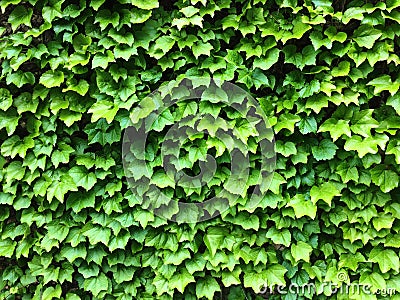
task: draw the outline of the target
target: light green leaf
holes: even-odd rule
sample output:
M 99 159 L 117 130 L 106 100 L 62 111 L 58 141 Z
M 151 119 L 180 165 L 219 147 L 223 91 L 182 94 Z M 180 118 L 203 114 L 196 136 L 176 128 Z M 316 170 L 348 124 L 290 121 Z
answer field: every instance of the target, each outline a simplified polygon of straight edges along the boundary
M 383 272 L 381 273 L 386 273 L 390 271 L 391 269 L 395 271 L 397 274 L 399 271 L 399 257 L 393 250 L 389 249 L 385 249 L 382 247 L 377 247 L 373 248 L 369 255 L 369 260 L 373 262 L 378 263 L 381 271 Z
M 88 191 L 92 189 L 92 187 L 96 184 L 97 180 L 97 178 L 95 174 L 91 172 L 88 171 L 85 167 L 81 166 L 76 166 L 72 168 L 71 168 L 68 173 L 71 177 L 77 186 L 83 187 L 84 189 Z
M 88 237 L 90 245 L 95 245 L 99 243 L 103 243 L 104 245 L 108 245 L 111 236 L 111 232 L 110 228 L 104 228 L 96 225 L 92 225 L 88 224 L 88 228 L 86 229 L 82 232 L 84 236 Z
M 92 122 L 95 122 L 101 118 L 105 118 L 109 124 L 110 123 L 114 120 L 114 118 L 118 111 L 118 106 L 111 102 L 106 100 L 101 100 L 97 102 L 96 102 L 92 105 L 88 111 L 88 113 L 92 113 Z
M 378 145 L 383 151 L 385 148 L 386 144 L 389 139 L 386 135 L 382 134 L 382 135 L 371 136 L 367 138 L 363 139 L 359 136 L 353 136 L 345 142 L 344 149 L 347 151 L 354 150 L 358 152 L 359 153 L 359 157 L 363 158 L 365 155 L 369 153 L 374 154 L 378 152 Z
M 258 68 L 264 70 L 268 70 L 278 61 L 279 57 L 280 50 L 278 48 L 274 48 L 269 50 L 268 50 L 265 55 L 266 56 L 256 57 L 254 60 L 253 66 L 254 68 Z
M 62 204 L 64 201 L 64 195 L 71 191 L 76 191 L 78 190 L 76 185 L 73 180 L 68 174 L 65 174 L 61 176 L 59 181 L 53 181 L 51 185 L 48 187 L 47 194 L 47 199 L 50 203 L 54 197 L 60 201 Z
M 75 80 L 75 82 L 67 83 L 67 87 L 66 88 L 61 91 L 63 92 L 70 91 L 74 91 L 83 96 L 87 93 L 89 89 L 89 85 L 87 81 L 82 79 L 77 83 Z
M 288 142 L 284 143 L 283 141 L 278 140 L 276 143 L 275 148 L 276 146 L 276 152 L 281 154 L 286 157 L 288 157 L 291 155 L 295 155 L 297 152 L 296 145 L 292 142 Z
M 267 285 L 265 275 L 264 277 L 262 273 L 258 273 L 254 271 L 250 271 L 252 272 L 246 272 L 243 277 L 243 283 L 244 287 L 251 288 L 256 293 L 260 293 L 261 290 Z M 275 277 L 275 274 L 270 274 L 274 277 Z
M 372 48 L 375 43 L 375 42 L 382 34 L 383 33 L 379 30 L 375 29 L 371 26 L 367 25 L 361 25 L 355 30 L 353 35 L 353 39 L 360 47 L 364 47 L 370 49 Z
M 274 130 L 276 134 L 277 133 L 283 129 L 287 129 L 291 132 L 293 133 L 294 131 L 295 124 L 300 121 L 301 121 L 301 119 L 298 115 L 294 115 L 290 113 L 285 113 L 279 116 L 277 124 L 274 126 Z
M 350 70 L 350 63 L 347 61 L 341 61 L 338 66 L 333 68 L 331 72 L 331 73 L 333 77 L 346 76 L 349 74 Z
M 358 252 L 354 254 L 342 254 L 340 255 L 340 259 L 338 265 L 339 268 L 344 268 L 342 267 L 348 268 L 354 271 L 356 271 L 359 263 L 362 263 L 366 261 L 364 256 L 360 253 Z
M 156 131 L 161 132 L 166 126 L 174 124 L 175 119 L 174 118 L 174 117 L 169 110 L 165 110 L 159 115 L 157 117 L 151 125 L 151 129 Z M 143 113 L 147 112 L 151 109 L 149 108 L 144 111 L 143 112 Z
M 209 227 L 206 234 L 204 237 L 204 242 L 210 252 L 212 256 L 214 256 L 219 248 L 222 244 L 225 238 L 229 233 L 227 229 L 219 227 Z
M 152 13 L 150 10 L 144 10 L 140 9 L 130 8 L 131 17 L 130 18 L 130 22 L 133 24 L 139 24 L 143 23 L 149 19 L 151 17 Z
M 137 7 L 141 9 L 149 10 L 154 9 L 159 7 L 159 3 L 158 0 L 131 0 L 131 4 L 132 4 Z
M 289 230 L 288 229 L 278 230 L 274 227 L 271 227 L 268 231 L 266 235 L 266 237 L 271 239 L 272 240 L 274 244 L 283 245 L 287 247 L 289 247 L 291 243 L 291 235 Z
M 32 94 L 27 92 L 24 92 L 14 99 L 14 105 L 15 107 L 16 105 L 18 114 L 22 114 L 24 112 L 31 111 L 29 112 L 35 113 L 39 104 L 39 102 L 38 98 L 32 98 Z
M 17 244 L 17 242 L 12 240 L 9 238 L 5 239 L 0 240 L 0 256 L 2 257 L 6 257 L 11 258 L 14 252 L 14 250 Z
M 100 10 L 95 16 L 95 20 L 94 24 L 99 23 L 100 25 L 101 30 L 105 30 L 105 29 L 110 23 L 113 27 L 117 27 L 119 25 L 120 17 L 119 15 L 115 10 L 112 14 L 111 11 L 107 9 L 102 9 L 104 10 Z
M 89 278 L 84 280 L 84 284 L 83 286 L 86 291 L 90 291 L 95 297 L 98 296 L 101 291 L 107 291 L 109 282 L 106 276 L 102 271 L 99 276 Z
M 63 258 L 64 257 L 71 263 L 75 261 L 78 258 L 86 259 L 87 253 L 87 252 L 86 248 L 84 244 L 80 244 L 75 247 L 72 247 L 68 245 L 64 245 L 60 251 L 60 256 L 61 254 Z
M 207 57 L 210 56 L 210 51 L 214 48 L 210 43 L 196 42 L 193 46 L 192 48 L 193 54 L 196 58 L 197 59 L 198 59 L 200 55 L 206 55 Z
M 400 93 L 396 93 L 396 94 L 389 97 L 386 104 L 392 106 L 394 108 L 398 115 L 400 115 Z
M 68 198 L 66 203 L 66 207 L 67 209 L 72 208 L 72 209 L 75 213 L 79 213 L 82 209 L 92 207 L 90 208 L 94 208 L 95 202 L 95 194 L 93 193 L 87 193 L 89 194 L 83 193 L 72 193 Z
M 43 85 L 48 88 L 61 86 L 60 85 L 64 82 L 64 73 L 61 71 L 56 71 L 50 70 L 46 72 L 40 77 L 39 83 Z
M 397 173 L 389 169 L 387 169 L 387 167 L 383 165 L 379 165 L 370 170 L 372 182 L 378 186 L 382 191 L 386 193 L 389 192 L 397 187 L 398 187 L 399 181 L 399 177 Z
M 383 91 L 389 91 L 392 96 L 399 90 L 400 86 L 400 82 L 396 81 L 392 83 L 391 77 L 388 75 L 383 75 L 379 77 L 372 80 L 367 83 L 367 85 L 371 85 L 374 86 L 374 94 L 378 94 Z
M 11 25 L 12 30 L 15 31 L 19 25 L 23 24 L 30 27 L 31 25 L 31 19 L 33 12 L 34 11 L 30 8 L 27 9 L 25 6 L 20 5 L 15 8 L 14 9 L 9 16 L 8 21 Z
M 21 70 L 17 70 L 16 72 L 8 74 L 6 79 L 6 83 L 9 84 L 14 84 L 19 88 L 26 84 L 31 84 L 32 86 L 35 82 L 35 76 L 30 72 L 22 72 Z
M 186 286 L 190 283 L 195 281 L 194 277 L 185 268 L 181 267 L 179 272 L 173 275 L 169 281 L 169 284 L 172 289 L 176 288 L 180 293 L 184 292 Z
M 103 3 L 107 0 L 91 0 L 90 3 L 90 7 L 92 7 L 96 12 L 102 4 L 105 4 Z
M 400 165 L 400 142 L 395 140 L 391 140 L 388 145 L 386 150 L 386 154 L 392 154 L 395 156 L 396 162 L 396 163 Z
M 107 50 L 105 54 L 101 53 L 97 53 L 93 58 L 92 63 L 92 68 L 102 67 L 100 68 L 105 69 L 106 69 L 109 63 L 113 62 L 115 61 L 114 54 L 109 50 Z
M 340 196 L 341 195 L 340 191 L 342 190 L 337 187 L 337 185 L 331 182 L 326 182 L 319 186 L 313 186 L 310 192 L 311 200 L 314 204 L 319 200 L 323 200 L 324 201 L 330 206 L 331 206 L 332 199 L 336 196 Z
M 11 94 L 8 89 L 2 88 L 0 88 L 0 109 L 4 111 L 8 110 L 8 108 L 10 108 L 13 102 L 13 99 Z
M 175 188 L 175 180 L 166 174 L 163 170 L 159 170 L 154 173 L 151 179 L 151 182 L 155 184 L 157 186 L 161 188 L 165 188 L 169 186 L 170 187 Z
M 47 299 L 50 300 L 54 298 L 56 299 L 60 299 L 62 292 L 61 286 L 58 283 L 55 288 L 53 286 L 49 287 L 46 288 L 41 296 L 43 299 Z
M 268 266 L 266 271 L 264 272 L 265 274 L 264 278 L 266 279 L 268 286 L 274 286 L 279 285 L 284 286 L 286 283 L 284 276 L 287 271 L 287 269 L 281 265 L 279 264 L 271 264 L 273 265 Z M 265 281 L 264 284 L 265 286 Z
M 243 271 L 239 268 L 235 268 L 232 272 L 224 270 L 223 272 L 222 270 L 222 279 L 221 277 L 222 282 L 225 287 L 228 287 L 241 284 L 240 275 L 242 272 Z
M 307 200 L 303 194 L 296 194 L 295 196 L 290 199 L 286 206 L 288 207 L 292 207 L 294 210 L 295 214 L 297 218 L 300 218 L 304 216 L 308 216 L 312 218 L 313 219 L 315 219 L 317 210 L 317 206 L 312 202 L 309 200 Z
M 310 256 L 312 252 L 312 247 L 308 244 L 302 241 L 300 241 L 296 244 L 292 244 L 291 249 L 291 253 L 296 262 L 303 260 L 307 262 L 310 262 Z
M 216 292 L 220 292 L 222 290 L 221 289 L 215 278 L 211 277 L 212 276 L 208 276 L 204 278 L 200 278 L 196 283 L 196 295 L 200 300 L 203 296 L 204 297 L 208 299 L 213 299 Z
M 390 214 L 378 213 L 380 214 L 372 219 L 372 223 L 374 227 L 377 231 L 380 231 L 382 229 L 388 229 L 392 228 L 395 218 Z
M 379 290 L 380 291 L 386 289 L 386 282 L 382 275 L 377 272 L 368 273 L 364 271 L 361 275 L 359 281 L 359 283 L 365 286 L 370 286 L 370 287 L 369 291 L 373 293 L 374 293 Z
M 351 132 L 349 122 L 349 120 L 337 120 L 333 118 L 331 118 L 327 120 L 319 127 L 318 132 L 329 132 L 334 142 L 336 140 L 343 135 L 345 135 L 349 137 L 351 137 Z

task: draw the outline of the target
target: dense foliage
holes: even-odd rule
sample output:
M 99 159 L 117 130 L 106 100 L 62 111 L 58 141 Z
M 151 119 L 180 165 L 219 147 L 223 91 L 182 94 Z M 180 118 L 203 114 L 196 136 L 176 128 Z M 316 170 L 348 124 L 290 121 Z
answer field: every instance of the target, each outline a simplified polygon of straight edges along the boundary
M 400 286 L 398 249 L 400 245 L 400 166 L 400 50 L 400 1 L 260 0 L 190 0 L 182 1 L 128 0 L 60 0 L 0 0 L 0 168 L 0 298 L 15 299 L 200 299 L 255 299 L 263 286 L 314 283 L 320 288 L 324 282 L 369 284 L 373 292 Z M 260 104 L 274 129 L 276 142 L 276 168 L 270 188 L 256 208 L 249 208 L 240 201 L 221 216 L 193 224 L 171 222 L 156 216 L 143 207 L 127 185 L 122 160 L 122 136 L 129 123 L 130 112 L 140 106 L 140 101 L 163 82 L 190 75 L 232 81 L 251 93 Z M 374 299 L 388 296 L 357 293 L 332 295 L 327 288 L 298 297 L 311 298 Z M 157 166 L 159 157 L 150 150 L 148 160 Z M 275 295 L 275 299 L 296 299 L 296 294 Z M 197 149 L 202 149 L 202 139 L 198 139 Z M 189 164 L 200 157 L 192 155 Z

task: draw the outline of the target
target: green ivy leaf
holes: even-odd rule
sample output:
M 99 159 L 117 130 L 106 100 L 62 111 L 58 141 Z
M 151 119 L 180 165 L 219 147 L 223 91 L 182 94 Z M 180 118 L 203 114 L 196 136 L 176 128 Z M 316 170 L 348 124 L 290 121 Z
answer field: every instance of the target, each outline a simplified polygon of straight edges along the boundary
M 374 86 L 374 94 L 378 94 L 383 91 L 389 91 L 389 92 L 392 96 L 399 90 L 400 86 L 400 82 L 394 81 L 396 82 L 392 82 L 391 77 L 388 75 L 383 75 L 379 77 L 372 80 L 367 83 L 367 85 L 371 85 Z
M 280 141 L 277 141 L 275 146 L 276 148 L 276 152 L 281 154 L 286 157 L 297 154 L 297 150 L 295 145 L 293 142 L 289 142 L 283 143 L 285 142 L 278 140 Z
M 34 113 L 35 113 L 39 104 L 39 100 L 36 98 L 32 98 L 32 94 L 27 92 L 24 92 L 14 99 L 14 104 L 17 108 L 18 115 L 28 111 Z
M 323 200 L 324 201 L 330 206 L 331 206 L 332 199 L 336 196 L 341 196 L 341 192 L 340 194 L 341 189 L 338 188 L 337 185 L 331 182 L 326 182 L 319 186 L 313 186 L 310 192 L 311 200 L 314 204 L 319 200 Z
M 199 279 L 200 280 L 196 282 L 196 295 L 199 299 L 203 297 L 207 298 L 208 299 L 214 299 L 214 294 L 221 291 L 221 289 L 219 285 L 216 280 L 212 277 L 211 276 L 207 276 L 207 277 Z
M 54 197 L 60 201 L 62 204 L 64 201 L 64 197 L 68 192 L 73 191 L 77 191 L 77 187 L 75 183 L 69 175 L 65 174 L 60 177 L 60 180 L 54 181 L 53 182 L 48 188 L 47 193 L 47 199 L 50 203 Z
M 267 76 L 263 73 L 261 69 L 257 68 L 255 68 L 255 69 L 252 73 L 252 77 L 254 85 L 258 90 L 261 86 L 264 86 L 268 87 L 270 86 L 270 82 Z
M 13 99 L 11 94 L 8 89 L 2 88 L 0 88 L 0 109 L 4 111 L 7 111 L 11 106 L 13 102 Z
M 268 70 L 277 62 L 279 58 L 280 51 L 277 47 L 272 49 L 268 50 L 265 55 L 266 56 L 256 57 L 254 60 L 253 66 L 254 68 L 258 68 L 262 70 Z
M 210 51 L 214 48 L 211 44 L 207 42 L 207 43 L 198 42 L 194 44 L 192 48 L 193 54 L 194 55 L 197 60 L 201 55 L 210 56 Z
M 105 30 L 105 29 L 110 23 L 113 27 L 117 27 L 119 23 L 120 19 L 120 17 L 118 13 L 114 11 L 112 14 L 111 11 L 107 9 L 103 9 L 98 12 L 95 17 L 95 22 L 93 23 L 99 23 L 100 25 L 101 30 Z
M 291 253 L 295 261 L 297 262 L 301 260 L 303 260 L 307 262 L 310 262 L 310 256 L 312 252 L 312 247 L 308 244 L 302 241 L 300 241 L 296 244 L 292 244 L 291 247 Z
M 57 283 L 56 287 L 50 287 L 46 288 L 41 296 L 45 299 L 49 299 L 50 300 L 54 298 L 56 299 L 60 299 L 62 292 L 61 286 L 58 284 Z
M 131 0 L 130 2 L 135 6 L 141 9 L 150 10 L 154 9 L 159 7 L 159 2 L 156 0 Z
M 395 220 L 393 216 L 389 214 L 379 213 L 380 214 L 372 219 L 372 223 L 374 227 L 377 231 L 380 231 L 382 229 L 388 229 L 392 228 L 394 220 Z
M 99 53 L 98 53 L 93 57 L 92 64 L 92 68 L 96 68 L 99 67 L 103 69 L 106 69 L 109 63 L 113 62 L 115 61 L 114 54 L 109 50 L 107 50 L 105 54 Z
M 281 285 L 281 286 L 285 285 L 286 281 L 284 277 L 285 273 L 286 275 L 287 270 L 286 268 L 279 264 L 273 264 L 269 266 L 268 266 L 266 271 L 265 272 L 265 278 L 267 282 L 268 286 L 272 286 Z M 265 286 L 265 281 L 264 284 Z
M 64 73 L 61 71 L 56 71 L 50 70 L 46 72 L 40 77 L 39 83 L 43 85 L 47 88 L 57 87 L 61 85 L 64 81 Z
M 84 284 L 83 285 L 84 289 L 91 292 L 95 297 L 99 295 L 101 291 L 106 291 L 108 288 L 109 282 L 106 276 L 102 271 L 99 276 L 89 278 L 84 280 Z
M 160 170 L 154 173 L 151 179 L 152 184 L 153 183 L 157 186 L 161 188 L 165 188 L 169 186 L 170 187 L 175 188 L 175 180 L 167 175 L 164 171 Z
M 387 167 L 383 165 L 378 165 L 370 170 L 372 182 L 378 186 L 382 191 L 386 193 L 389 192 L 395 188 L 398 187 L 399 181 L 399 177 L 397 173 L 391 170 L 387 169 Z
M 206 235 L 204 237 L 204 242 L 210 252 L 212 256 L 214 256 L 221 245 L 225 238 L 228 234 L 228 230 L 224 228 L 212 227 L 210 227 L 207 231 Z
M 101 4 L 102 6 L 106 0 L 91 0 L 90 3 L 90 7 L 91 7 L 96 11 L 100 8 Z
M 340 136 L 345 135 L 349 137 L 351 137 L 351 132 L 349 122 L 349 120 L 339 120 L 332 118 L 331 118 L 327 120 L 319 127 L 318 132 L 329 132 L 333 140 L 334 141 L 336 141 Z
M 309 116 L 307 117 L 302 119 L 299 123 L 299 129 L 302 134 L 315 133 L 317 130 L 317 123 L 314 117 L 313 116 Z
M 92 187 L 96 184 L 97 180 L 97 178 L 95 174 L 88 171 L 85 167 L 81 166 L 76 166 L 72 168 L 71 168 L 68 173 L 71 177 L 76 185 L 76 186 L 81 187 L 88 191 L 92 189 Z
M 109 124 L 110 123 L 114 120 L 114 118 L 118 111 L 118 106 L 117 106 L 113 103 L 106 100 L 102 100 L 97 102 L 96 102 L 92 105 L 88 111 L 88 113 L 92 113 L 92 122 L 96 122 L 97 121 L 101 118 L 105 118 Z
M 387 105 L 393 106 L 392 107 L 394 108 L 398 115 L 400 115 L 400 94 L 398 93 L 396 93 L 396 94 L 389 97 L 388 96 Z
M 366 25 L 361 25 L 354 31 L 353 35 L 353 39 L 360 47 L 364 47 L 368 49 L 371 49 L 375 43 L 378 38 L 382 35 L 382 32 L 378 30 L 373 28 L 372 26 Z
M 381 271 L 383 272 L 381 273 L 386 273 L 390 271 L 391 269 L 395 271 L 395 272 L 399 272 L 400 263 L 399 262 L 399 257 L 393 250 L 389 249 L 385 249 L 382 247 L 377 246 L 379 247 L 374 247 L 371 251 L 369 255 L 369 260 L 373 262 L 378 263 Z
M 95 202 L 95 194 L 93 193 L 84 194 L 78 193 L 72 193 L 74 194 L 70 194 L 68 198 L 66 203 L 66 207 L 67 209 L 72 208 L 72 210 L 76 213 L 78 213 L 85 208 L 90 208 L 88 207 L 94 208 Z
M 89 85 L 87 81 L 82 79 L 77 83 L 76 81 L 69 84 L 68 82 L 66 88 L 61 91 L 63 92 L 70 91 L 74 91 L 83 96 L 87 93 L 89 89 Z
M 331 72 L 332 76 L 335 77 L 346 76 L 349 74 L 350 70 L 350 63 L 347 61 L 341 61 L 338 66 L 333 68 Z
M 360 277 L 359 282 L 361 284 L 365 286 L 369 286 L 370 288 L 369 290 L 373 293 L 377 292 L 375 291 L 386 289 L 386 282 L 382 275 L 377 272 L 373 272 L 371 273 L 367 272 L 363 272 Z
M 18 70 L 14 73 L 8 74 L 6 80 L 7 85 L 14 84 L 19 88 L 27 84 L 33 85 L 35 82 L 35 76 L 30 72 L 23 72 L 20 70 Z
M 400 144 L 399 142 L 395 140 L 391 140 L 388 145 L 386 150 L 386 154 L 393 154 L 395 157 L 397 165 L 398 164 L 400 164 Z
M 315 159 L 318 161 L 324 160 L 328 160 L 332 159 L 335 155 L 338 148 L 335 144 L 328 139 L 323 139 L 325 140 L 320 141 L 318 146 L 313 146 L 312 149 L 312 153 Z
M 304 216 L 308 216 L 312 218 L 313 219 L 315 219 L 317 210 L 317 206 L 312 202 L 309 200 L 307 200 L 303 194 L 296 194 L 287 204 L 286 206 L 291 207 L 292 207 L 294 211 L 297 218 L 300 218 Z
M 9 16 L 8 21 L 11 25 L 12 30 L 15 31 L 19 26 L 23 24 L 30 27 L 31 25 L 31 19 L 33 12 L 34 11 L 30 8 L 26 8 L 25 6 L 20 5 L 15 8 L 14 9 Z
M 7 238 L 8 239 L 4 239 L 0 240 L 0 256 L 5 257 L 11 258 L 13 256 L 14 250 L 17 244 L 17 242 Z
M 293 133 L 294 131 L 295 124 L 300 121 L 301 121 L 301 118 L 299 116 L 291 114 L 292 113 L 285 113 L 279 116 L 277 124 L 274 126 L 274 130 L 276 134 L 277 133 L 283 129 L 287 129 L 291 132 Z
M 185 269 L 187 268 L 181 268 L 180 271 L 173 275 L 169 281 L 169 284 L 172 289 L 176 288 L 180 293 L 184 292 L 186 286 L 190 283 L 195 281 L 194 277 Z
M 272 240 L 274 244 L 279 244 L 289 247 L 291 243 L 291 235 L 289 230 L 288 229 L 278 230 L 274 227 L 271 227 L 268 231 L 266 235 L 266 237 L 271 239 Z
M 378 152 L 378 144 L 380 148 L 384 150 L 386 144 L 389 138 L 385 135 L 378 135 L 376 136 L 371 136 L 367 138 L 363 139 L 359 136 L 353 136 L 345 142 L 344 149 L 347 151 L 354 150 L 358 152 L 360 157 L 362 158 L 367 154 L 369 153 L 374 154 Z

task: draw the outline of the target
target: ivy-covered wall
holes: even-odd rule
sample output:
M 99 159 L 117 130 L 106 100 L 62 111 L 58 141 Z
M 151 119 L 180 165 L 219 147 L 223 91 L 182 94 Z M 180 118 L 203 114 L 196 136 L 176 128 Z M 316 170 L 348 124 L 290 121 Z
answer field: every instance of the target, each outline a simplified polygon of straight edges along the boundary
M 398 295 L 390 295 L 391 299 L 399 299 L 400 195 L 399 181 L 400 167 L 400 50 L 400 1 L 276 0 L 192 0 L 166 1 L 144 0 L 27 0 L 0 0 L 0 182 L 0 299 L 223 299 L 240 300 L 266 297 L 265 285 L 313 284 L 318 288 L 301 296 L 270 291 L 270 299 L 386 299 L 384 288 L 397 288 Z M 164 220 L 143 207 L 128 186 L 123 167 L 122 150 L 123 133 L 130 123 L 130 114 L 150 92 L 179 77 L 197 76 L 235 83 L 253 95 L 264 111 L 275 132 L 276 168 L 270 187 L 256 208 L 249 209 L 239 201 L 223 214 L 205 221 L 191 224 Z M 369 293 L 350 289 L 349 293 L 333 293 L 327 284 L 367 284 Z M 157 152 L 149 160 L 157 164 Z

